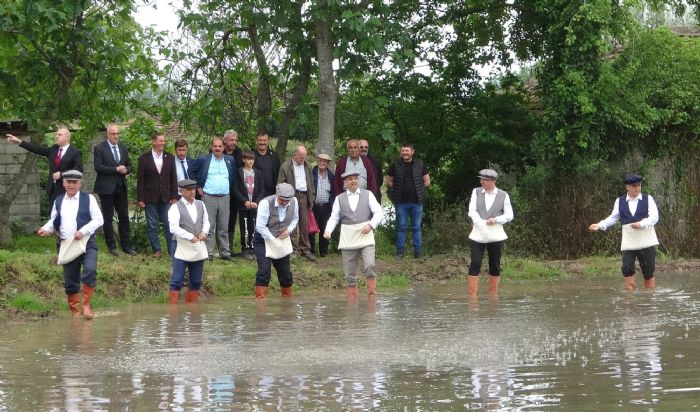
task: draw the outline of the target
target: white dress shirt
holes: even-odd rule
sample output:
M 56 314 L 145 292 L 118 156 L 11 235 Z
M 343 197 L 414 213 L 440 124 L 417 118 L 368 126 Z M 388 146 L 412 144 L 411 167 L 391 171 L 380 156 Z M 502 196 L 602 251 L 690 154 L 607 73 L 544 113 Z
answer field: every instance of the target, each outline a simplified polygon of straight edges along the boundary
M 300 165 L 293 161 L 292 162 L 295 180 L 295 190 L 305 192 L 307 191 L 307 187 L 305 167 L 304 162 Z
M 263 239 L 268 240 L 276 239 L 267 226 L 269 220 L 270 214 L 269 202 L 266 200 L 260 202 L 257 209 L 256 226 L 256 231 L 260 234 Z M 293 203 L 295 204 L 295 214 L 286 230 L 291 234 L 297 226 L 299 219 L 298 210 L 299 206 L 296 198 L 291 198 L 289 203 L 285 206 L 280 206 L 275 196 L 274 207 L 278 209 L 279 219 L 282 223 L 286 217 L 289 205 Z
M 188 240 L 192 240 L 197 234 L 193 234 L 184 229 L 179 225 L 181 214 L 176 202 L 175 204 L 171 205 L 168 211 L 169 227 L 170 232 L 175 236 Z M 182 202 L 193 221 L 196 223 L 198 217 L 196 205 L 197 200 L 191 203 L 187 201 L 183 196 L 178 202 Z M 203 207 L 203 223 L 202 232 L 207 233 L 209 232 L 210 224 L 206 207 Z
M 372 192 L 368 191 L 369 208 L 372 214 L 372 217 L 369 223 L 372 228 L 376 229 L 380 223 L 383 217 L 383 210 Z M 338 224 L 340 217 L 340 211 L 339 196 L 336 196 L 332 207 L 332 211 L 329 219 L 326 225 L 325 232 L 332 232 Z M 358 189 L 354 193 L 349 190 L 346 190 L 349 206 L 353 212 L 356 210 L 359 203 L 361 191 L 366 189 Z
M 152 154 L 158 173 L 160 174 L 162 169 L 163 161 L 163 154 L 165 153 L 161 152 L 160 154 L 152 150 Z
M 658 209 L 656 203 L 651 195 L 647 195 L 648 199 L 648 216 L 638 222 L 642 228 L 652 227 L 658 222 L 659 218 Z M 598 223 L 599 229 L 604 231 L 615 224 L 620 220 L 619 205 L 619 198 L 617 198 L 614 204 L 613 210 L 610 216 Z M 632 199 L 629 195 L 626 195 L 626 199 L 631 214 L 635 215 L 638 203 L 642 195 L 640 192 L 640 195 Z
M 78 229 L 85 236 L 91 236 L 97 229 L 103 225 L 103 218 L 97 202 L 95 198 L 92 194 L 88 194 L 90 201 L 89 208 L 91 220 L 81 228 L 77 228 L 77 217 L 79 206 L 80 191 L 78 191 L 75 196 L 71 197 L 66 193 L 61 205 L 61 221 L 59 229 L 59 237 L 63 240 L 73 238 Z M 56 208 L 56 204 L 54 201 L 50 219 L 42 228 L 48 233 L 55 233 L 54 222 L 58 214 Z
M 514 215 L 509 195 L 505 193 L 503 214 L 494 218 L 497 224 L 506 224 L 513 220 Z M 473 195 L 470 200 L 468 211 L 468 215 L 472 220 L 475 225 L 486 225 L 486 220 L 481 218 L 476 208 L 477 196 Z M 482 188 L 477 188 L 475 192 L 480 190 L 481 192 L 485 194 L 485 203 L 487 212 L 492 206 L 498 193 L 499 189 L 495 187 L 491 194 Z

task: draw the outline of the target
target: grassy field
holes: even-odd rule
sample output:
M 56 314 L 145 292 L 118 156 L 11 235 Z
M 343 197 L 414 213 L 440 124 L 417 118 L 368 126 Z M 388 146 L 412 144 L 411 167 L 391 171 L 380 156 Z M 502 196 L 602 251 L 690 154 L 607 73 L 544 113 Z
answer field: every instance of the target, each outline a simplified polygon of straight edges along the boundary
M 55 247 L 53 238 L 23 237 L 18 239 L 14 250 L 0 250 L 0 319 L 17 318 L 35 319 L 54 315 L 60 311 L 67 311 L 63 289 L 62 267 L 54 264 Z M 170 264 L 167 258 L 156 259 L 146 254 L 115 257 L 108 254 L 102 240 L 97 238 L 100 250 L 98 260 L 98 283 L 93 305 L 96 309 L 140 302 L 165 303 L 170 276 Z M 380 275 L 378 282 L 378 289 L 406 288 L 417 282 L 463 282 L 467 274 L 468 252 L 430 256 L 420 259 L 408 257 L 398 260 L 389 249 L 381 251 L 377 259 Z M 503 259 L 503 280 L 551 277 L 619 277 L 619 257 L 598 257 L 569 261 L 538 261 L 505 255 Z M 204 265 L 203 298 L 253 296 L 257 263 L 237 257 L 232 263 L 217 259 Z M 343 289 L 345 284 L 339 255 L 334 253 L 313 263 L 298 257 L 292 258 L 292 270 L 295 279 L 294 294 L 311 294 L 323 291 Z M 279 287 L 273 271 L 270 294 L 277 293 Z M 364 287 L 364 278 L 360 282 Z

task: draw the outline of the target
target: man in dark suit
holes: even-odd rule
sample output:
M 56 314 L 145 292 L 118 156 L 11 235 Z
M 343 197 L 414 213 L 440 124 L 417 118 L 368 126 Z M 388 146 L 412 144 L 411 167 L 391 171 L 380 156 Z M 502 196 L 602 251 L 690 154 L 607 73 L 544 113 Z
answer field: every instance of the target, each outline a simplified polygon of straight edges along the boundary
M 364 139 L 360 139 L 358 142 L 361 156 L 366 156 L 371 162 L 374 167 L 376 185 L 377 189 L 376 195 L 375 197 L 379 204 L 381 204 L 381 186 L 383 185 L 384 179 L 383 171 L 381 162 L 378 158 L 374 156 L 369 154 L 369 145 L 368 141 Z
M 210 227 L 206 242 L 210 261 L 213 259 L 214 247 L 217 239 L 219 244 L 219 255 L 222 260 L 232 261 L 228 229 L 230 213 L 230 199 L 233 193 L 236 176 L 236 167 L 234 158 L 224 153 L 224 144 L 222 138 L 218 137 L 212 140 L 211 147 L 211 153 L 199 157 L 190 168 L 190 176 L 195 176 L 197 183 L 197 191 L 202 198 L 206 208 L 210 223 Z
M 120 244 L 124 252 L 129 255 L 136 255 L 136 251 L 131 248 L 130 225 L 128 210 L 128 191 L 126 177 L 131 174 L 132 168 L 127 147 L 120 141 L 120 129 L 116 124 L 110 124 L 107 129 L 107 140 L 98 144 L 94 148 L 94 166 L 96 173 L 96 179 L 93 191 L 99 195 L 104 222 L 103 229 L 106 243 L 110 254 L 117 256 L 118 254 L 116 245 L 114 228 L 112 224 L 115 210 L 118 218 L 118 227 Z
M 8 143 L 12 143 L 17 144 L 28 151 L 48 158 L 49 166 L 49 173 L 46 186 L 49 202 L 49 209 L 53 208 L 53 203 L 56 197 L 66 192 L 65 191 L 61 175 L 68 170 L 74 170 L 83 171 L 82 157 L 80 150 L 70 145 L 70 131 L 65 127 L 61 127 L 56 131 L 55 140 L 55 144 L 49 147 L 42 145 L 37 145 L 30 142 L 26 142 L 10 134 L 6 135 Z
M 177 181 L 179 182 L 187 179 L 194 180 L 194 176 L 190 177 L 190 172 L 189 170 L 192 164 L 195 160 L 191 158 L 187 157 L 188 151 L 188 142 L 184 139 L 177 139 L 175 142 L 175 152 L 176 160 L 175 158 L 177 177 Z M 181 192 L 178 190 L 179 194 Z
M 172 256 L 172 235 L 169 228 L 168 213 L 170 205 L 178 201 L 177 180 L 175 157 L 171 154 L 164 151 L 166 140 L 162 133 L 155 133 L 152 138 L 152 149 L 139 156 L 137 175 L 137 201 L 139 207 L 145 208 L 149 239 L 153 252 L 153 256 L 157 258 L 161 257 L 161 249 L 158 228 L 158 219 L 160 218 L 165 236 L 168 253 Z
M 224 153 L 234 158 L 236 168 L 241 169 L 243 166 L 242 150 L 238 146 L 238 135 L 236 131 L 231 129 L 226 131 L 224 134 Z M 229 226 L 228 224 L 229 239 L 231 243 L 233 243 L 238 212 L 238 202 L 235 196 L 231 193 L 230 201 Z M 245 252 L 245 248 L 242 242 L 241 246 L 242 252 Z M 241 234 L 241 239 L 243 239 L 243 234 Z

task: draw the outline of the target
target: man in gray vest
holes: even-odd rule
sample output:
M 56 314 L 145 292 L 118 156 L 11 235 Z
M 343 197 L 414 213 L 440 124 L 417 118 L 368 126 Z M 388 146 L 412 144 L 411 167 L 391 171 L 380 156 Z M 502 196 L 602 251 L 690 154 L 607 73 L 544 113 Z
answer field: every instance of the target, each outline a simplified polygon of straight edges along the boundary
M 83 316 L 87 319 L 93 319 L 93 314 L 90 303 L 96 285 L 97 259 L 98 252 L 95 233 L 98 228 L 103 225 L 103 217 L 96 200 L 93 195 L 80 191 L 82 174 L 79 170 L 70 170 L 62 173 L 62 182 L 65 192 L 57 197 L 53 205 L 50 220 L 36 232 L 39 236 L 46 237 L 55 232 L 63 242 L 69 239 L 84 242 L 84 238 L 88 238 L 85 248 L 85 252 L 70 262 L 63 264 L 64 282 L 64 287 L 69 307 L 74 318 L 79 316 L 81 299 L 80 292 L 82 282 Z
M 368 295 L 374 295 L 376 291 L 376 283 L 377 269 L 375 263 L 375 245 L 372 237 L 370 243 L 365 235 L 370 234 L 379 224 L 383 216 L 383 210 L 371 191 L 359 188 L 359 173 L 355 171 L 344 172 L 342 177 L 347 190 L 335 198 L 331 214 L 324 232 L 324 238 L 330 239 L 333 231 L 337 224 L 341 222 L 341 240 L 339 247 L 342 253 L 342 262 L 347 288 L 348 297 L 354 300 L 358 298 L 357 278 L 356 271 L 360 257 L 363 261 L 367 280 Z
M 205 241 L 209 230 L 210 224 L 206 207 L 202 201 L 195 199 L 197 182 L 190 179 L 184 179 L 177 182 L 182 198 L 170 207 L 168 213 L 169 229 L 173 236 L 173 240 L 176 244 L 178 239 L 183 239 L 194 244 Z M 168 304 L 176 304 L 179 299 L 179 294 L 184 282 L 185 270 L 189 269 L 189 281 L 188 290 L 185 296 L 185 302 L 190 303 L 197 302 L 201 286 L 203 270 L 205 259 L 190 261 L 182 260 L 175 256 L 176 245 L 173 245 L 172 274 L 169 288 L 168 299 Z
M 473 189 L 469 204 L 468 215 L 473 220 L 473 228 L 469 236 L 471 243 L 471 261 L 468 273 L 468 294 L 472 297 L 477 296 L 478 282 L 484 250 L 488 250 L 489 260 L 489 294 L 495 296 L 498 292 L 501 270 L 500 261 L 503 241 L 508 238 L 503 229 L 503 225 L 513 220 L 513 211 L 509 196 L 506 192 L 496 187 L 497 173 L 491 169 L 482 169 L 478 175 L 482 187 Z
M 292 291 L 293 278 L 290 266 L 290 253 L 278 259 L 273 259 L 266 256 L 266 240 L 283 239 L 289 238 L 290 234 L 296 227 L 299 220 L 298 205 L 294 187 L 287 183 L 279 183 L 276 187 L 276 194 L 265 198 L 259 203 L 256 220 L 256 232 L 253 240 L 253 244 L 258 266 L 256 277 L 255 290 L 256 298 L 264 300 L 271 276 L 271 266 L 275 266 L 283 297 L 291 297 Z

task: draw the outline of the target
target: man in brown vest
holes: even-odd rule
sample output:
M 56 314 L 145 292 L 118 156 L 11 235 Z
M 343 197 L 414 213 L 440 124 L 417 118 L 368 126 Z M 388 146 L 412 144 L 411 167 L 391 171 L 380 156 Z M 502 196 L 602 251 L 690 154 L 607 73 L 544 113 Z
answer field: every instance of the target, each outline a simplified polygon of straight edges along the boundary
M 375 263 L 375 249 L 374 238 L 371 232 L 379 225 L 383 216 L 383 211 L 372 192 L 368 190 L 359 188 L 359 173 L 347 171 L 342 176 L 347 190 L 336 197 L 332 209 L 331 215 L 326 225 L 324 237 L 329 240 L 335 227 L 339 222 L 342 223 L 339 247 L 342 253 L 342 260 L 347 288 L 348 298 L 357 299 L 358 295 L 356 271 L 360 257 L 363 261 L 367 280 L 368 295 L 374 295 L 376 291 L 376 283 L 377 269 Z

